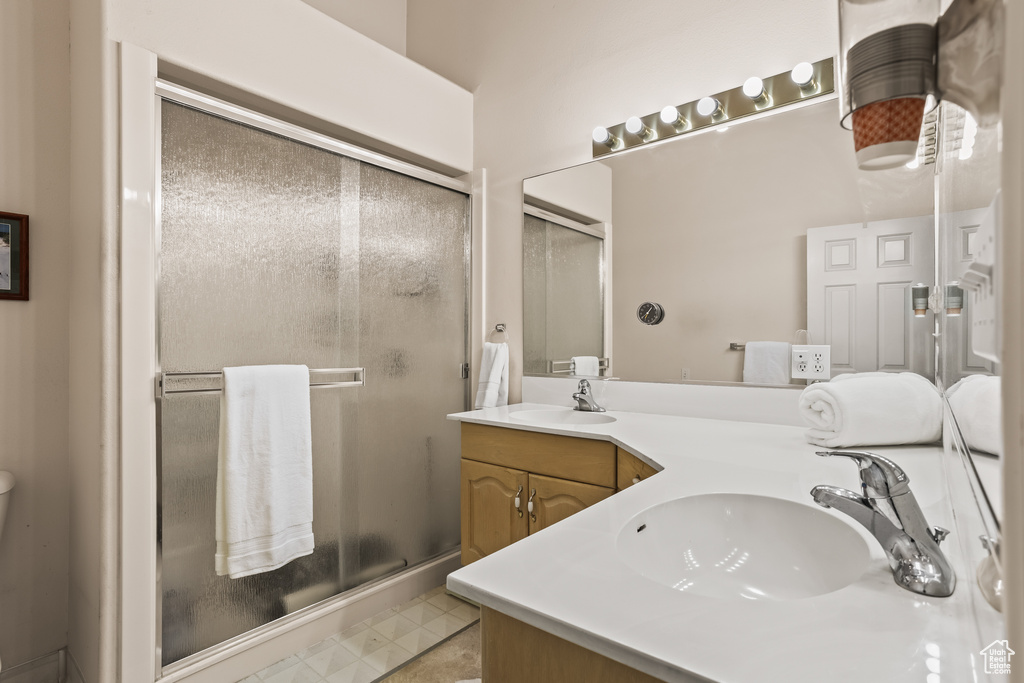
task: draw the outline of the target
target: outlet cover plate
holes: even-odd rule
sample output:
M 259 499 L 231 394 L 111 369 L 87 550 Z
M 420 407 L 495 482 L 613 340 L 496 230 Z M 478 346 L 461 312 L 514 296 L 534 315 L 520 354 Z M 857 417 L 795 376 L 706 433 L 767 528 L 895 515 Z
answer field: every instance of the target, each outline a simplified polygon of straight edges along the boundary
M 796 379 L 829 380 L 831 376 L 830 355 L 830 345 L 825 345 L 792 346 L 792 355 L 791 376 Z

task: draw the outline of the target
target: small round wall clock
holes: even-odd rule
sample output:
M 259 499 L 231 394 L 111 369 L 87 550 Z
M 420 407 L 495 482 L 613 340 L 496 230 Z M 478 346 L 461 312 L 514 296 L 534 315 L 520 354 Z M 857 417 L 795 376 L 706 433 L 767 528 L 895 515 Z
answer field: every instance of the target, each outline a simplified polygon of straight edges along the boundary
M 647 325 L 656 325 L 663 321 L 664 317 L 664 310 L 660 304 L 649 302 L 644 302 L 637 308 L 637 317 L 640 322 Z

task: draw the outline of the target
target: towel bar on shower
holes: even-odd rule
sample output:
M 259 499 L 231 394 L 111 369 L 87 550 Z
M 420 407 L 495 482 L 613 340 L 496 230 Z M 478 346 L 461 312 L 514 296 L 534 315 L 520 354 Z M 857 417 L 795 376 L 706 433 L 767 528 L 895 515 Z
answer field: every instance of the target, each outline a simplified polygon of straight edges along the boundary
M 215 381 L 219 383 L 222 378 L 222 372 L 166 372 L 156 375 L 156 398 L 162 399 L 172 394 L 208 395 L 222 393 L 222 386 L 213 387 L 205 386 Z M 329 368 L 327 369 L 310 369 L 311 380 L 310 389 L 362 386 L 365 384 L 365 368 Z M 352 375 L 352 379 L 347 381 L 312 381 L 312 376 L 334 375 L 347 374 Z M 183 385 L 178 388 L 167 385 L 179 382 Z

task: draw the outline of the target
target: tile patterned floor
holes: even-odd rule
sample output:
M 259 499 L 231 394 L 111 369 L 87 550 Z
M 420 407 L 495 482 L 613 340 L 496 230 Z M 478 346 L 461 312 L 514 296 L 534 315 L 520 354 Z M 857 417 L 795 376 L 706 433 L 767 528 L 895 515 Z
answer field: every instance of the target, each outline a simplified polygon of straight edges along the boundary
M 479 619 L 478 608 L 446 593 L 443 585 L 397 607 L 393 607 L 244 679 L 239 683 L 372 683 L 438 643 Z

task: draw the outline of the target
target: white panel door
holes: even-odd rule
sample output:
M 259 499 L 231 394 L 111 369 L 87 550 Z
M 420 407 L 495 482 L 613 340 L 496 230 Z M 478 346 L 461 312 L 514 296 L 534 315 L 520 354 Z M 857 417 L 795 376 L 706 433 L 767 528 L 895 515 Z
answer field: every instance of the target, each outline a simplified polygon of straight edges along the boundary
M 934 281 L 934 232 L 932 216 L 917 217 L 815 228 L 807 231 L 808 329 L 813 344 L 831 344 L 832 374 L 871 371 L 913 371 L 933 379 L 934 369 L 933 313 L 929 312 L 925 318 L 914 318 L 911 307 L 911 286 L 920 282 L 931 285 Z
M 961 279 L 964 272 L 976 256 L 975 237 L 986 210 L 982 208 L 946 214 L 941 217 L 940 232 L 943 243 L 942 286 Z M 972 352 L 969 297 L 965 291 L 961 317 L 947 317 L 944 333 L 943 354 L 943 378 L 945 386 L 950 386 L 963 377 L 970 374 L 993 374 L 993 364 Z

